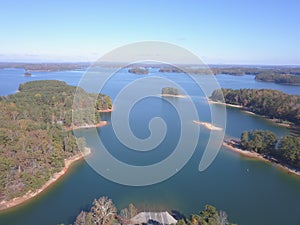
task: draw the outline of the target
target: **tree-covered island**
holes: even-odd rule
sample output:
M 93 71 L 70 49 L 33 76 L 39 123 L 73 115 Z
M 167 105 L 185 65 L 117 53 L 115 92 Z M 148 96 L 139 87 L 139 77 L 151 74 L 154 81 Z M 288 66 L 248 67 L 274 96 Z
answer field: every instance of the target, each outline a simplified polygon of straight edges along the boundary
M 134 67 L 136 68 L 132 68 L 128 69 L 129 74 L 130 73 L 143 75 L 144 73 L 144 75 L 149 73 L 149 70 L 147 68 L 139 67 Z
M 179 89 L 172 87 L 164 87 L 163 89 L 162 87 L 161 94 L 163 96 L 173 96 L 175 97 L 179 95 L 180 94 Z

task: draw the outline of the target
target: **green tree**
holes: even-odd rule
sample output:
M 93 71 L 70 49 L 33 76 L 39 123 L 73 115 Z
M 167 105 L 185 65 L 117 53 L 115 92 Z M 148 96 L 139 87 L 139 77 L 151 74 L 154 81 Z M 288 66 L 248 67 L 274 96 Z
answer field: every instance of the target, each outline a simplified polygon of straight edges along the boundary
M 279 157 L 285 161 L 286 162 L 298 168 L 300 167 L 300 137 L 286 136 L 285 136 L 280 140 L 278 149 Z
M 177 221 L 176 225 L 186 225 L 186 222 L 182 219 L 181 219 Z
M 246 131 L 244 131 L 241 136 L 241 146 L 243 149 L 247 149 L 248 147 L 248 132 Z

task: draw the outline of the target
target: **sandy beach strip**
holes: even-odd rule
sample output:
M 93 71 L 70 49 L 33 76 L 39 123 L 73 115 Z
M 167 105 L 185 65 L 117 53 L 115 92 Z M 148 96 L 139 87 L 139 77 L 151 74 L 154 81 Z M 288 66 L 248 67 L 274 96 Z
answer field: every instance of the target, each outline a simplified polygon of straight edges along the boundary
M 159 96 L 164 97 L 168 97 L 181 98 L 186 98 L 189 96 L 185 95 L 180 95 L 166 94 L 162 94 Z
M 194 123 L 198 125 L 204 126 L 206 128 L 210 130 L 219 131 L 224 130 L 220 127 L 218 127 L 211 124 L 212 123 L 205 122 L 194 120 L 193 119 L 193 123 Z
M 106 121 L 101 121 L 98 123 L 93 125 L 85 124 L 87 125 L 77 126 L 73 126 L 67 130 L 75 130 L 84 129 L 95 128 L 102 127 L 108 125 L 108 122 Z
M 239 105 L 229 104 L 224 102 L 214 101 L 210 99 L 207 99 L 208 104 L 216 104 L 223 105 L 231 107 L 236 108 L 244 109 L 244 107 Z

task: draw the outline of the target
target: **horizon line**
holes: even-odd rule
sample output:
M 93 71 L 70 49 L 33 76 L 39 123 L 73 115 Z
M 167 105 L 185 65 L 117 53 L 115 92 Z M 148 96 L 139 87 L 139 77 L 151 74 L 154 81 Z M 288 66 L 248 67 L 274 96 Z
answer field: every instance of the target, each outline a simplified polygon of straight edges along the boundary
M 104 61 L 103 62 L 91 61 L 63 61 L 51 61 L 53 60 L 46 61 L 48 60 L 42 61 L 23 61 L 19 60 L 21 61 L 0 61 L 0 64 L 51 64 L 93 64 L 97 63 L 102 64 L 143 64 L 143 62 L 130 62 L 132 63 L 124 62 Z M 197 65 L 218 66 L 283 66 L 300 67 L 300 64 L 283 64 L 257 63 L 205 63 L 201 64 L 185 63 L 176 63 L 173 65 L 180 65 L 193 66 Z M 159 62 L 155 63 L 149 63 L 145 62 L 145 64 L 154 65 L 160 64 Z

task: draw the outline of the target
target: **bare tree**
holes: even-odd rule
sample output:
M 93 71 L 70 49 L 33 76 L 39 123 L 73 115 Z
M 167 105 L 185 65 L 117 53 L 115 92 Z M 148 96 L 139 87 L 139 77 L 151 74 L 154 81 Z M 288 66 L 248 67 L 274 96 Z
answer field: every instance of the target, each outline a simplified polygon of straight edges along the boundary
M 222 225 L 229 225 L 229 223 L 227 217 L 227 213 L 224 211 L 220 210 L 219 213 L 219 224 Z
M 86 215 L 87 213 L 83 211 L 81 211 L 79 215 L 76 217 L 76 221 L 75 221 L 74 225 L 86 225 Z
M 138 212 L 136 207 L 131 203 L 130 202 L 128 209 L 129 214 L 129 218 L 131 218 L 137 215 Z
M 109 199 L 106 197 L 102 197 L 97 200 L 96 199 L 93 201 L 93 205 L 91 209 L 92 216 L 92 221 L 94 224 L 101 225 L 107 225 L 111 224 L 115 217 L 117 211 L 111 199 Z
M 129 209 L 125 208 L 121 210 L 120 213 L 120 221 L 122 225 L 124 225 L 128 224 L 129 219 L 130 219 L 128 210 Z

